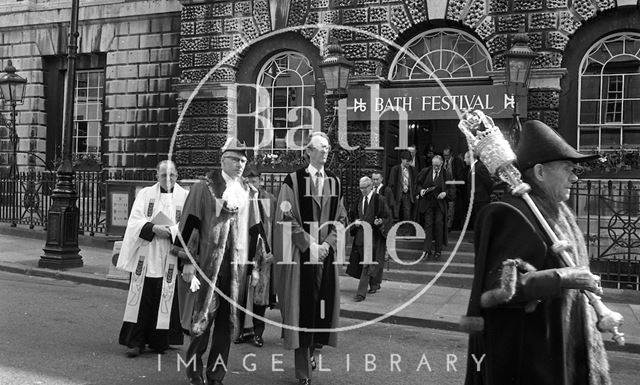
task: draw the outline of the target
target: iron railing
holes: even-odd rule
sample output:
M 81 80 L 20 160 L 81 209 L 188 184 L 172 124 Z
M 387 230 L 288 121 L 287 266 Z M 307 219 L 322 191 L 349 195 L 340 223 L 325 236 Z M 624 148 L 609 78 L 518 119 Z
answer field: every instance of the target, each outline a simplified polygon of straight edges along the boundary
M 601 275 L 603 286 L 625 289 L 640 290 L 640 235 L 638 231 L 640 227 L 640 180 L 580 180 L 573 188 L 570 204 L 576 214 L 579 225 L 585 236 L 591 263 L 591 269 Z

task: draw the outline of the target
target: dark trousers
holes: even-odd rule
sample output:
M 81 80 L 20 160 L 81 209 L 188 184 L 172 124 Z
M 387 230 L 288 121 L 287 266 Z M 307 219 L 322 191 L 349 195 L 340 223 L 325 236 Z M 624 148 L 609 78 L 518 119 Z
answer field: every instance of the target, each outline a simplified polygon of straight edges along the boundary
M 254 335 L 261 337 L 262 337 L 263 334 L 265 329 L 265 322 L 259 319 L 253 317 L 253 321 Z M 267 306 L 265 305 L 260 305 L 254 304 L 253 307 L 253 312 L 257 315 L 261 317 L 264 317 L 266 310 Z
M 164 330 L 156 329 L 158 314 L 158 310 L 162 293 L 162 286 L 163 278 L 153 278 L 145 277 L 137 321 L 136 323 L 127 322 L 123 322 L 119 337 L 119 343 L 130 348 L 137 347 L 143 348 L 148 344 L 150 348 L 158 352 L 162 352 L 169 348 L 169 345 L 181 345 L 183 342 L 183 337 L 181 329 L 178 310 L 177 297 L 174 293 L 170 318 L 170 330 Z
M 306 379 L 311 378 L 312 369 L 310 359 L 314 352 L 314 348 L 313 333 L 299 332 L 299 341 L 300 347 L 294 350 L 295 372 L 296 379 Z
M 357 295 L 364 297 L 366 297 L 368 286 L 372 289 L 377 289 L 381 288 L 379 282 L 376 282 L 376 276 L 371 276 L 367 271 L 367 269 L 363 269 L 359 282 L 357 290 Z M 382 270 L 382 266 L 378 269 Z
M 427 207 L 423 215 L 423 219 L 425 234 L 425 239 L 423 249 L 424 252 L 430 253 L 432 248 L 432 243 L 435 235 L 435 252 L 439 254 L 442 250 L 444 235 L 444 213 L 437 204 L 432 204 Z
M 212 333 L 212 339 L 207 360 L 206 373 L 206 379 L 222 381 L 226 373 L 225 367 L 227 366 L 231 340 L 231 318 L 230 320 L 231 305 L 223 298 L 219 297 L 220 303 L 216 312 L 214 319 L 210 320 L 208 325 L 203 334 L 199 336 L 192 336 L 190 344 L 187 351 L 187 363 L 195 356 L 195 371 L 192 365 L 188 365 L 186 371 L 189 378 L 200 377 L 203 367 L 202 358 L 207 348 L 210 337 Z M 231 277 L 229 263 L 224 259 L 218 278 L 218 287 L 228 296 L 230 295 Z M 215 364 L 219 356 L 224 363 L 224 366 Z
M 397 213 L 399 221 L 408 221 L 413 219 L 412 213 L 413 207 L 411 200 L 410 195 L 407 191 L 407 193 L 402 193 L 400 201 L 398 205 L 398 213 Z

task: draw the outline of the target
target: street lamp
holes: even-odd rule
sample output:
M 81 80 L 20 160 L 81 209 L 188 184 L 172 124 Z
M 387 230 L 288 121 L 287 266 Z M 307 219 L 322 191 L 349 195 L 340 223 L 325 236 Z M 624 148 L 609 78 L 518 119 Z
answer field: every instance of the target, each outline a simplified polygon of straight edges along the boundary
M 74 101 L 76 73 L 76 59 L 78 47 L 78 26 L 79 0 L 72 0 L 71 7 L 71 18 L 67 51 L 67 76 L 65 85 L 63 119 L 62 150 L 62 163 L 57 171 L 56 185 L 51 195 L 52 203 L 48 213 L 47 226 L 47 240 L 43 250 L 45 254 L 40 259 L 38 263 L 39 267 L 59 269 L 72 268 L 83 266 L 82 258 L 79 254 L 78 236 L 79 220 L 79 211 L 76 204 L 77 196 L 74 179 L 74 172 L 72 163 L 74 116 Z
M 343 51 L 340 45 L 334 39 L 327 47 L 327 53 L 325 58 L 319 66 L 320 66 L 322 70 L 326 88 L 326 96 L 334 99 L 338 99 L 346 98 L 347 94 L 346 92 L 351 68 L 353 67 L 353 63 L 346 59 L 343 55 Z
M 4 73 L 0 78 L 0 96 L 5 102 L 10 104 L 11 110 L 11 126 L 9 136 L 9 140 L 12 146 L 12 159 L 10 167 L 10 176 L 14 183 L 13 197 L 17 200 L 17 153 L 18 137 L 16 127 L 16 105 L 23 102 L 25 87 L 27 80 L 16 74 L 16 69 L 13 65 L 10 59 L 7 65 L 4 69 Z M 16 211 L 17 207 L 17 202 L 13 205 L 12 227 L 16 226 L 17 215 Z
M 13 156 L 10 173 L 13 177 L 17 176 L 17 146 L 18 138 L 16 128 L 16 105 L 23 102 L 25 86 L 28 81 L 16 74 L 16 69 L 13 65 L 11 60 L 9 60 L 7 65 L 4 69 L 4 74 L 0 78 L 0 96 L 5 102 L 10 104 L 11 110 L 11 128 L 9 138 L 13 148 Z
M 514 111 L 513 116 L 514 122 L 514 126 L 511 133 L 514 146 L 518 143 L 521 127 L 519 118 L 518 103 L 520 97 L 526 94 L 530 77 L 531 66 L 533 61 L 538 55 L 528 46 L 528 36 L 524 33 L 516 33 L 513 38 L 513 43 L 510 49 L 505 54 L 505 67 L 507 87 L 514 90 Z

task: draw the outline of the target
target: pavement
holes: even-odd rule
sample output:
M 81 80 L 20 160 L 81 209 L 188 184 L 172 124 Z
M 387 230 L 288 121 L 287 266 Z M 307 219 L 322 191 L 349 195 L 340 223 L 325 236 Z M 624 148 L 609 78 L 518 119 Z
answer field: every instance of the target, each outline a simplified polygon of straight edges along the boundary
M 352 299 L 355 293 L 358 281 L 342 274 L 340 278 L 341 296 L 341 316 L 366 322 L 380 322 L 454 331 L 459 331 L 459 318 L 466 313 L 470 290 L 465 288 L 438 285 L 438 276 L 426 278 L 424 284 L 384 280 L 380 291 L 368 295 L 365 301 L 355 303 Z M 13 228 L 5 224 L 0 224 L 0 271 L 55 278 L 104 287 L 128 290 L 128 274 L 117 271 L 112 265 L 112 242 L 118 238 L 99 236 L 79 236 L 79 240 L 84 267 L 64 270 L 56 270 L 37 267 L 45 242 L 46 232 L 41 229 Z M 610 335 L 604 335 L 606 349 L 640 354 L 640 291 L 605 289 L 604 301 L 609 308 L 622 314 L 624 318 L 624 324 L 620 330 L 625 334 L 626 344 L 620 347 L 610 340 Z

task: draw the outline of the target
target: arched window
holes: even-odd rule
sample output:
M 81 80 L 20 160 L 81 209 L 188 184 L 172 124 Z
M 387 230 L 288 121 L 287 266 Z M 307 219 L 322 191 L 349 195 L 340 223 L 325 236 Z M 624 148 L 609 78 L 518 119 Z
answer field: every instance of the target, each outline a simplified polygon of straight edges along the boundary
M 590 48 L 582 60 L 579 71 L 578 105 L 578 147 L 584 151 L 597 151 L 616 150 L 622 147 L 637 147 L 640 143 L 640 33 L 619 33 L 605 37 Z
M 388 80 L 417 80 L 463 78 L 484 77 L 492 68 L 491 58 L 484 45 L 471 35 L 463 31 L 447 28 L 440 28 L 427 31 L 411 39 L 398 54 L 391 65 Z
M 292 143 L 298 146 L 303 146 L 313 125 L 321 123 L 313 121 L 317 118 L 312 111 L 315 111 L 314 97 L 315 93 L 315 78 L 313 69 L 306 57 L 297 52 L 287 51 L 276 54 L 263 65 L 256 82 L 267 92 L 257 92 L 257 99 L 258 113 L 263 119 L 256 119 L 255 143 L 262 143 L 265 134 L 266 122 L 273 127 L 273 138 L 268 146 L 261 147 L 261 151 L 270 152 L 292 148 L 286 144 Z

